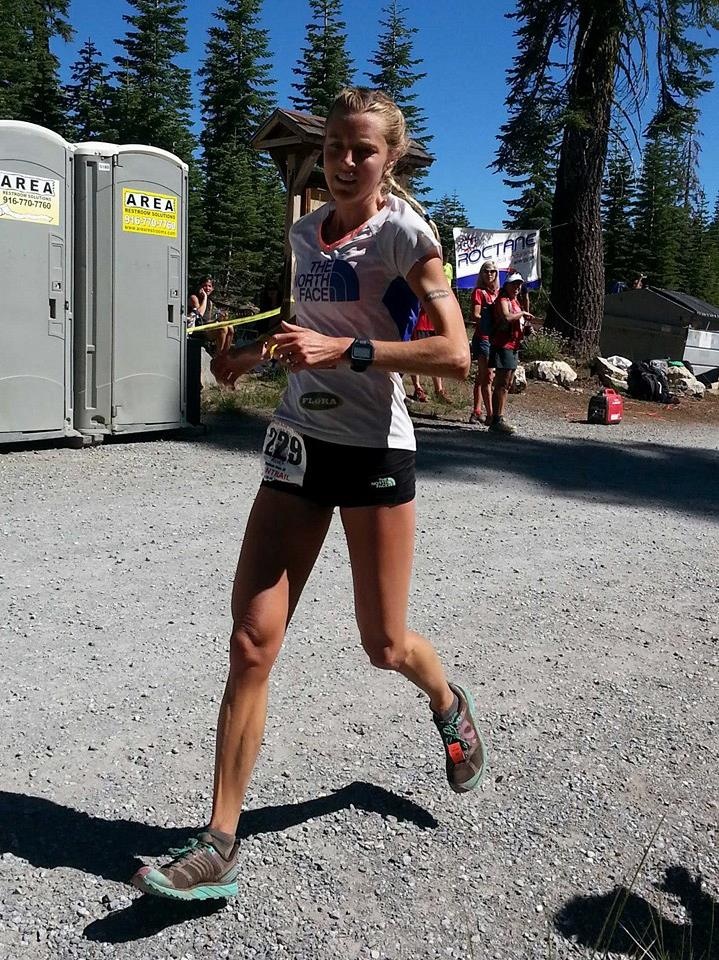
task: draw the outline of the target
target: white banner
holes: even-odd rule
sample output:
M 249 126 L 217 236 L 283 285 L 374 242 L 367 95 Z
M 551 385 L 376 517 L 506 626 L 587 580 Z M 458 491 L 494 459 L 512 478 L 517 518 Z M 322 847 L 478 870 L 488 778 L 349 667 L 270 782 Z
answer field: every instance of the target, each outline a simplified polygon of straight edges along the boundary
M 519 230 L 509 231 L 487 230 L 472 228 L 453 228 L 456 257 L 456 286 L 460 289 L 470 289 L 474 288 L 479 270 L 483 262 L 491 260 L 497 264 L 501 284 L 509 273 L 517 271 L 522 275 L 529 290 L 541 287 L 540 245 L 539 230 Z

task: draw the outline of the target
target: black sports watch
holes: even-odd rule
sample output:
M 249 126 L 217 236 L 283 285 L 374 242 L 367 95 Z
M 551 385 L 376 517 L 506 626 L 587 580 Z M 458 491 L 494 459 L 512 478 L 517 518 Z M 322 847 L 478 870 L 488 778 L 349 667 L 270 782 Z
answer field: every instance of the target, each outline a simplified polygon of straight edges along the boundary
M 374 347 L 371 340 L 356 338 L 349 349 L 350 369 L 357 372 L 363 372 L 370 366 L 374 358 Z

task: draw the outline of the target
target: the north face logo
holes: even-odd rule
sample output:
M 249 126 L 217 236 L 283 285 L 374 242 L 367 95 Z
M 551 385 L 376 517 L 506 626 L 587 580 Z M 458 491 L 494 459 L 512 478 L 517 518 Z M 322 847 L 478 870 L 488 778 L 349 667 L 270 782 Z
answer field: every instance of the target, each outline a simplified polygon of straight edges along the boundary
M 396 487 L 396 480 L 392 477 L 384 477 L 370 482 L 370 486 L 376 489 L 392 488 Z
M 323 302 L 346 302 L 359 300 L 359 283 L 354 269 L 348 262 L 341 260 L 322 260 L 313 262 L 309 271 L 297 275 L 295 281 L 296 299 L 300 301 Z

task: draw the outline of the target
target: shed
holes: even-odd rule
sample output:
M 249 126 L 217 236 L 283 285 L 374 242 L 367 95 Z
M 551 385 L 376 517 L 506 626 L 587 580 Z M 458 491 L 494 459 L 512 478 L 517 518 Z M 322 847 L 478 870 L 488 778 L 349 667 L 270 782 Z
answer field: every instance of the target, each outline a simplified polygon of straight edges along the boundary
M 291 263 L 288 237 L 290 228 L 294 222 L 330 199 L 322 167 L 322 148 L 325 124 L 324 118 L 300 112 L 277 108 L 258 129 L 250 142 L 254 150 L 268 152 L 278 169 L 287 190 L 285 225 L 285 263 L 283 291 L 284 312 L 288 315 L 291 284 Z M 408 152 L 396 165 L 395 172 L 400 183 L 418 169 L 429 167 L 435 159 L 418 143 L 411 140 Z
M 639 288 L 605 295 L 604 317 L 601 336 L 601 351 L 604 356 L 619 355 L 632 360 L 641 360 L 665 358 L 688 360 L 697 374 L 704 373 L 719 366 L 719 308 L 689 294 L 653 287 Z

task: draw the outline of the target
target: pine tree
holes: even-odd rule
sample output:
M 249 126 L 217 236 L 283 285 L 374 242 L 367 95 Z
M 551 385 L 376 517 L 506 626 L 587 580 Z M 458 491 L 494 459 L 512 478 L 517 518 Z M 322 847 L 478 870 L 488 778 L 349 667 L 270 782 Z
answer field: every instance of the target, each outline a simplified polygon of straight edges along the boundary
M 590 356 L 597 350 L 603 315 L 604 275 L 600 196 L 615 101 L 623 95 L 624 114 L 641 106 L 644 72 L 650 41 L 655 43 L 660 102 L 655 121 L 674 133 L 692 126 L 696 119 L 690 108 L 700 94 L 710 88 L 709 69 L 715 50 L 689 38 L 694 29 L 719 26 L 719 4 L 714 0 L 698 3 L 693 0 L 662 0 L 639 11 L 631 0 L 572 0 L 517 0 L 516 12 L 509 16 L 517 21 L 515 61 L 509 75 L 507 103 L 513 110 L 505 131 L 507 141 L 518 146 L 527 134 L 522 108 L 537 95 L 543 84 L 551 83 L 555 94 L 555 111 L 561 125 L 561 143 L 552 214 L 552 243 L 554 264 L 548 322 L 571 339 L 579 356 Z M 559 63 L 567 63 L 563 74 Z
M 652 285 L 674 289 L 685 288 L 683 257 L 682 251 L 689 239 L 690 212 L 683 206 L 684 187 L 683 172 L 679 148 L 676 139 L 655 127 L 651 130 L 646 142 L 634 205 L 633 257 L 636 270 L 647 274 Z
M 684 286 L 679 288 L 702 299 L 708 299 L 707 294 L 714 292 L 715 285 L 712 273 L 713 261 L 709 237 L 709 214 L 705 196 L 701 190 L 695 199 L 694 209 L 689 213 L 688 234 L 688 241 L 682 261 L 684 269 Z
M 29 102 L 33 64 L 30 51 L 32 38 L 28 33 L 26 20 L 27 10 L 27 0 L 3 0 L 2 28 L 0 32 L 0 119 L 26 119 L 25 112 Z
M 456 192 L 455 193 L 442 195 L 438 200 L 427 204 L 438 230 L 445 260 L 449 260 L 454 266 L 456 262 L 453 234 L 453 228 L 471 226 L 466 208 Z
M 719 307 L 719 196 L 715 203 L 711 219 L 707 226 L 705 242 L 709 253 L 709 277 L 702 298 L 714 305 Z
M 106 72 L 106 65 L 100 57 L 100 51 L 89 37 L 80 49 L 78 57 L 71 69 L 72 83 L 67 86 L 66 91 L 68 106 L 68 124 L 72 131 L 73 139 L 77 141 L 97 139 L 111 142 L 117 139 L 117 132 L 111 126 L 112 92 Z
M 129 28 L 125 36 L 116 42 L 126 53 L 113 59 L 117 67 L 114 74 L 118 87 L 115 98 L 118 132 L 121 141 L 153 145 L 176 154 L 187 163 L 191 162 L 195 142 L 190 130 L 191 95 L 190 90 L 190 71 L 176 64 L 177 57 L 187 52 L 186 23 L 181 0 L 128 0 L 135 13 L 122 16 Z
M 437 227 L 444 258 L 456 270 L 456 252 L 453 235 L 453 227 L 470 227 L 470 222 L 466 208 L 456 193 L 442 195 L 438 200 L 427 204 L 433 220 Z M 470 291 L 462 290 L 455 290 L 464 316 L 470 316 Z
M 201 70 L 204 125 L 202 140 L 206 180 L 206 210 L 209 224 L 205 261 L 215 275 L 219 298 L 234 303 L 256 301 L 260 287 L 266 279 L 277 279 L 283 263 L 284 221 L 284 198 L 277 171 L 248 146 L 251 137 L 276 104 L 271 74 L 268 32 L 259 26 L 262 0 L 231 0 L 216 12 L 217 23 L 210 28 L 205 61 Z
M 385 92 L 403 112 L 410 136 L 426 147 L 433 138 L 428 135 L 426 116 L 417 102 L 417 95 L 414 91 L 415 85 L 428 75 L 424 72 L 416 72 L 415 68 L 422 64 L 422 59 L 413 57 L 414 36 L 418 33 L 417 28 L 408 26 L 406 18 L 407 8 L 400 6 L 397 0 L 390 0 L 382 10 L 386 18 L 379 23 L 382 30 L 378 39 L 377 50 L 369 62 L 377 68 L 376 72 L 365 73 L 372 86 Z
M 602 218 L 604 249 L 605 274 L 607 282 L 616 281 L 630 282 L 632 271 L 637 269 L 633 262 L 633 233 L 631 220 L 634 201 L 635 179 L 631 160 L 624 150 L 615 148 L 608 157 L 602 197 Z
M 68 132 L 66 122 L 66 106 L 63 89 L 59 79 L 59 61 L 51 49 L 51 42 L 57 38 L 68 42 L 72 37 L 73 32 L 68 20 L 69 0 L 3 0 L 0 36 L 0 116 L 39 124 L 65 136 Z
M 312 21 L 307 26 L 307 44 L 303 49 L 301 57 L 293 71 L 300 81 L 291 85 L 299 92 L 290 98 L 297 110 L 325 117 L 340 90 L 352 82 L 353 62 L 346 48 L 346 24 L 341 18 L 341 0 L 309 0 Z
M 386 19 L 380 21 L 381 32 L 378 41 L 376 52 L 369 62 L 378 68 L 376 72 L 366 74 L 372 86 L 385 92 L 403 112 L 409 135 L 427 149 L 433 138 L 427 131 L 427 117 L 417 102 L 417 95 L 414 91 L 415 85 L 426 77 L 426 73 L 414 71 L 423 61 L 413 57 L 414 37 L 417 33 L 417 28 L 409 26 L 406 18 L 407 8 L 401 6 L 397 0 L 390 0 L 383 9 Z M 424 185 L 428 170 L 422 167 L 411 177 L 408 185 L 411 192 L 421 196 L 429 191 Z
M 241 147 L 247 146 L 251 137 L 273 108 L 276 101 L 272 78 L 268 31 L 258 26 L 263 0 L 231 0 L 216 11 L 217 24 L 209 29 L 205 60 L 199 74 L 203 82 L 201 100 L 203 109 L 204 127 L 202 138 L 204 152 L 210 177 L 214 149 L 221 149 L 229 142 L 235 142 Z
M 504 182 L 509 188 L 520 193 L 506 201 L 508 216 L 504 223 L 507 228 L 520 229 L 539 229 L 541 233 L 541 272 L 543 288 L 549 290 L 552 278 L 551 227 L 553 197 L 556 181 L 559 129 L 553 85 L 548 81 L 542 81 L 532 96 L 513 109 L 521 113 L 521 123 L 526 132 L 519 142 L 516 138 L 515 119 L 505 122 L 500 129 L 498 156 L 492 167 L 506 171 Z
M 203 238 L 202 174 L 194 157 L 196 141 L 190 130 L 190 114 L 192 103 L 190 88 L 190 71 L 178 65 L 176 58 L 187 52 L 186 25 L 182 0 L 128 0 L 135 13 L 122 16 L 129 28 L 125 36 L 116 42 L 126 52 L 116 58 L 113 119 L 121 142 L 149 144 L 171 152 L 188 164 L 189 195 L 188 200 L 189 246 L 190 268 L 194 267 Z

